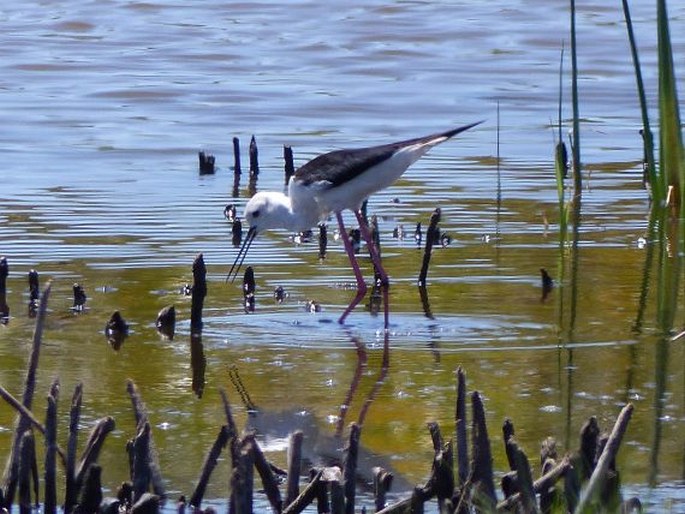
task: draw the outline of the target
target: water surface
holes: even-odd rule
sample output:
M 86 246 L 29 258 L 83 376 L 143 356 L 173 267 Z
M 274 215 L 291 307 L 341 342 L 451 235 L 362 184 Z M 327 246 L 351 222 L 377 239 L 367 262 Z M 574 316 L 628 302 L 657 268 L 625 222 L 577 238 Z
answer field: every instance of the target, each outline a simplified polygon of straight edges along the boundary
M 125 442 L 135 430 L 124 381 L 134 379 L 147 403 L 164 476 L 172 493 L 189 493 L 203 459 L 224 419 L 217 389 L 229 391 L 241 426 L 249 421 L 227 373 L 234 365 L 262 414 L 299 424 L 305 411 L 310 440 L 331 442 L 358 363 L 358 344 L 366 349 L 368 360 L 344 422 L 355 421 L 367 397 L 374 392 L 362 434 L 363 445 L 412 485 L 427 478 L 432 450 L 425 422 L 436 420 L 450 434 L 454 405 L 454 369 L 464 367 L 470 389 L 484 392 L 497 470 L 506 469 L 498 427 L 507 416 L 515 421 L 518 439 L 535 466 L 540 440 L 552 434 L 563 450 L 575 448 L 580 425 L 593 414 L 607 430 L 627 400 L 637 408 L 618 460 L 623 482 L 657 510 L 682 509 L 685 403 L 682 340 L 666 344 L 657 337 L 653 291 L 639 332 L 634 331 L 644 267 L 648 198 L 641 186 L 640 118 L 620 6 L 586 1 L 578 14 L 582 148 L 585 182 L 578 262 L 578 299 L 573 330 L 569 330 L 568 282 L 558 283 L 548 299 L 541 301 L 539 268 L 561 276 L 556 197 L 552 160 L 561 45 L 568 43 L 565 2 L 347 2 L 344 6 L 313 2 L 206 2 L 190 4 L 93 0 L 84 2 L 28 2 L 0 7 L 0 152 L 0 253 L 9 259 L 8 300 L 13 317 L 0 331 L 0 384 L 19 395 L 33 323 L 27 316 L 26 272 L 33 267 L 54 283 L 39 376 L 39 399 L 55 376 L 62 382 L 61 417 L 76 382 L 84 381 L 84 429 L 101 416 L 113 415 L 118 424 L 103 453 L 103 482 L 111 490 L 126 477 Z M 430 152 L 393 187 L 370 198 L 369 212 L 379 217 L 384 262 L 391 277 L 390 369 L 376 390 L 383 344 L 382 321 L 359 306 L 343 329 L 335 321 L 351 298 L 352 277 L 333 223 L 329 225 L 329 252 L 320 262 L 316 242 L 297 244 L 281 231 L 258 239 L 247 259 L 257 273 L 257 312 L 245 314 L 239 285 L 223 282 L 235 254 L 223 209 L 230 202 L 242 209 L 249 193 L 245 174 L 236 198 L 232 198 L 232 137 L 241 138 L 245 169 L 249 136 L 256 135 L 260 153 L 259 190 L 283 188 L 282 144 L 293 145 L 297 165 L 326 150 L 391 142 L 482 119 L 487 122 Z M 410 235 L 439 205 L 451 245 L 434 251 L 429 274 L 430 317 L 426 315 L 415 283 L 423 256 Z M 189 299 L 178 292 L 192 278 L 190 264 L 201 251 L 208 268 L 209 291 L 205 304 L 202 358 L 189 345 Z M 655 107 L 655 14 L 650 2 L 634 2 L 633 14 L 650 104 Z M 101 331 L 113 310 L 120 310 L 133 331 L 118 353 L 108 345 Z M 671 1 L 671 31 L 682 85 L 685 8 Z M 175 303 L 179 321 L 174 341 L 161 340 L 153 327 L 158 310 Z M 87 312 L 70 314 L 72 283 L 81 282 L 89 296 Z M 6 455 L 14 413 L 0 406 L 0 454 Z M 197 151 L 217 155 L 217 175 L 198 177 Z M 225 498 L 226 464 L 219 468 L 208 497 Z M 277 439 L 264 440 L 278 463 L 285 461 Z M 272 299 L 277 285 L 290 294 L 282 305 Z M 204 361 L 201 398 L 193 374 Z M 323 305 L 320 314 L 306 310 L 308 299 Z M 409 236 L 399 241 L 391 233 L 400 224 Z M 499 171 L 496 127 L 500 104 Z

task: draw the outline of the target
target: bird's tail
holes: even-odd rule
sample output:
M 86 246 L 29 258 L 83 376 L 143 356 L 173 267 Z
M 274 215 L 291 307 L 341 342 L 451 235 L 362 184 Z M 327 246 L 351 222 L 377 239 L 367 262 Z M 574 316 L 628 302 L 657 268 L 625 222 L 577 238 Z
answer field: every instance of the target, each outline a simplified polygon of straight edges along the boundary
M 483 120 L 459 127 L 443 132 L 410 140 L 396 144 L 400 149 L 398 153 L 402 153 L 409 161 L 408 166 L 415 162 L 432 148 L 437 145 L 444 142 L 458 134 L 483 123 Z
M 433 144 L 438 144 L 447 140 L 455 136 L 460 133 L 470 129 L 484 122 L 484 119 L 476 122 L 449 130 L 445 132 L 436 134 L 432 136 L 429 136 L 425 139 L 432 139 L 436 141 Z

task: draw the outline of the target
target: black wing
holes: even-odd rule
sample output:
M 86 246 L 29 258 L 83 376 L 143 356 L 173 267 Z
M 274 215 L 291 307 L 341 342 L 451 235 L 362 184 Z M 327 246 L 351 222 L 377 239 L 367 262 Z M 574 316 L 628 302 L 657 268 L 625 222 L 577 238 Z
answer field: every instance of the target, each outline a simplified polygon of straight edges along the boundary
M 299 168 L 293 177 L 304 185 L 308 185 L 318 182 L 328 182 L 332 188 L 355 178 L 364 172 L 388 159 L 398 150 L 405 147 L 428 142 L 435 139 L 447 139 L 480 123 L 478 122 L 439 133 L 394 143 L 386 144 L 367 148 L 338 150 L 321 155 L 311 160 Z
M 293 177 L 304 185 L 308 185 L 318 182 L 327 182 L 332 187 L 348 182 L 372 167 L 379 164 L 393 155 L 397 148 L 393 144 L 368 148 L 339 150 L 318 156 L 305 164 L 296 171 Z

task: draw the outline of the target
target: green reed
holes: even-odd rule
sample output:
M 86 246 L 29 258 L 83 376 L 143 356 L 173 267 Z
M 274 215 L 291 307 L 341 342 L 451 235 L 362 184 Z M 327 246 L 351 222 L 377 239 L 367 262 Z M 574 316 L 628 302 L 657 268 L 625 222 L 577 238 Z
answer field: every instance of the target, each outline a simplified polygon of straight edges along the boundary
M 669 26 L 667 9 L 665 0 L 657 0 L 657 27 L 658 49 L 659 83 L 660 146 L 659 150 L 660 170 L 662 184 L 669 198 L 669 188 L 671 195 L 671 204 L 674 208 L 674 212 L 679 212 L 681 219 L 685 213 L 685 204 L 682 200 L 682 194 L 685 184 L 685 164 L 683 160 L 683 147 L 678 99 Z
M 685 202 L 682 195 L 685 190 L 685 165 L 676 82 L 666 0 L 656 0 L 657 13 L 658 67 L 659 161 L 657 167 L 654 156 L 654 145 L 649 120 L 648 109 L 628 0 L 622 0 L 623 9 L 633 61 L 643 125 L 642 131 L 647 179 L 651 188 L 652 206 L 649 225 L 649 245 L 644 275 L 648 278 L 653 244 L 658 255 L 657 288 L 657 323 L 662 333 L 667 334 L 673 327 L 677 310 L 684 240 L 682 231 L 685 226 L 681 221 L 685 216 Z M 636 327 L 640 326 L 645 302 L 641 302 Z M 641 298 L 646 298 L 649 280 L 643 279 L 643 288 Z
M 659 118 L 659 157 L 657 165 L 645 89 L 629 7 L 628 0 L 622 0 L 623 9 L 635 74 L 642 121 L 642 132 L 644 148 L 645 181 L 649 184 L 652 200 L 646 268 L 646 278 L 656 253 L 657 279 L 657 323 L 662 333 L 668 333 L 674 324 L 679 296 L 680 276 L 683 270 L 682 259 L 685 252 L 685 155 L 683 141 L 666 0 L 656 0 L 657 11 Z M 577 267 L 582 185 L 580 146 L 580 131 L 575 0 L 570 0 L 571 101 L 572 105 L 571 158 L 573 178 L 573 197 L 567 200 L 565 193 L 565 181 L 567 170 L 567 157 L 562 135 L 563 68 L 564 50 L 562 46 L 559 76 L 559 101 L 558 132 L 555 150 L 555 174 L 557 186 L 559 215 L 559 242 L 560 248 L 559 277 L 563 284 L 567 268 L 570 264 L 571 312 L 573 308 L 575 290 L 574 283 Z M 640 330 L 645 302 L 641 301 L 635 328 Z M 650 280 L 643 280 L 642 300 L 646 299 Z M 572 333 L 573 318 L 572 314 L 569 329 Z
M 560 60 L 559 78 L 558 113 L 558 127 L 557 141 L 555 147 L 555 173 L 558 197 L 559 217 L 559 240 L 561 247 L 565 244 L 568 227 L 568 209 L 565 199 L 565 180 L 568 170 L 568 156 L 562 133 L 562 113 L 563 91 L 563 67 L 564 49 L 562 45 Z
M 580 152 L 580 135 L 578 81 L 577 51 L 576 32 L 576 17 L 575 0 L 571 0 L 570 6 L 571 20 L 571 86 L 573 117 L 572 152 L 572 164 L 574 183 L 574 196 L 580 197 L 582 190 L 582 182 Z
M 685 168 L 683 160 L 683 148 L 677 92 L 667 10 L 665 0 L 657 0 L 658 73 L 659 77 L 659 162 L 657 179 L 665 196 L 654 200 L 652 214 L 658 221 L 660 246 L 659 251 L 659 273 L 657 289 L 657 313 L 659 328 L 665 333 L 672 329 L 676 313 L 682 264 L 683 239 L 681 221 L 685 211 L 685 204 L 682 200 L 683 187 L 685 183 Z
M 580 148 L 578 77 L 576 31 L 576 15 L 575 0 L 571 0 L 570 4 L 571 58 L 571 79 L 572 125 L 571 142 L 573 182 L 573 196 L 566 201 L 564 182 L 568 169 L 568 155 L 563 140 L 561 127 L 563 92 L 563 65 L 564 51 L 563 46 L 560 60 L 559 83 L 558 138 L 555 148 L 555 169 L 559 206 L 559 264 L 558 275 L 561 286 L 558 296 L 558 325 L 561 341 L 571 341 L 574 337 L 578 289 L 580 220 L 582 184 Z M 564 304 L 568 295 L 569 305 Z
M 646 170 L 646 178 L 645 182 L 650 186 L 651 193 L 655 198 L 664 199 L 664 194 L 661 183 L 657 178 L 657 173 L 654 152 L 654 148 L 653 135 L 650 126 L 648 110 L 638 51 L 633 29 L 628 0 L 622 0 L 623 9 L 636 79 L 636 84 L 640 106 L 643 126 L 642 133 L 644 148 L 644 158 Z
M 681 218 L 685 213 L 685 203 L 681 201 L 682 192 L 685 187 L 685 166 L 678 100 L 666 0 L 657 0 L 658 79 L 659 98 L 658 102 L 659 118 L 659 166 L 657 167 L 654 155 L 654 144 L 651 130 L 641 69 L 628 1 L 622 0 L 624 16 L 630 45 L 643 124 L 644 153 L 648 179 L 651 189 L 655 208 L 664 207 L 667 201 L 674 214 L 679 214 Z

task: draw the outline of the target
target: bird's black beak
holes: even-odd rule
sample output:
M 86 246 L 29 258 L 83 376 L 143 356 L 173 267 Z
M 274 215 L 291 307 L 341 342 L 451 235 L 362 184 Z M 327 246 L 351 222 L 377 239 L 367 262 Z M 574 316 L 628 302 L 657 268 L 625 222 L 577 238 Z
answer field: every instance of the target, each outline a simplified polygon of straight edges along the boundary
M 251 245 L 257 234 L 257 230 L 255 226 L 252 226 L 248 231 L 246 237 L 226 278 L 226 282 L 230 280 L 233 284 L 237 276 Z

